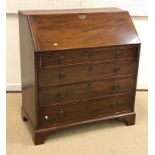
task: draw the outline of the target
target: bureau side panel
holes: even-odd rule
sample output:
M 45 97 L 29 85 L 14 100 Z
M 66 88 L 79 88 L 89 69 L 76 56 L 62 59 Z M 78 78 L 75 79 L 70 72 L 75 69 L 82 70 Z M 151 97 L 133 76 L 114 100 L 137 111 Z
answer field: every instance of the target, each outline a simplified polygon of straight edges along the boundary
M 20 40 L 20 47 L 21 65 L 21 72 L 22 90 L 22 107 L 25 111 L 27 115 L 28 118 L 32 124 L 35 129 L 37 126 L 37 112 L 36 108 L 37 102 L 37 96 L 36 80 L 35 63 L 35 55 L 34 51 L 33 40 L 31 36 L 30 29 L 28 21 L 28 17 L 23 15 L 19 13 L 19 22 Z
M 140 43 L 138 44 L 137 45 L 137 54 L 138 52 L 137 61 L 137 65 L 136 78 L 135 89 L 135 93 L 133 107 L 133 111 L 135 111 L 135 104 L 136 92 L 137 88 L 138 74 L 139 69 L 140 57 L 141 43 Z

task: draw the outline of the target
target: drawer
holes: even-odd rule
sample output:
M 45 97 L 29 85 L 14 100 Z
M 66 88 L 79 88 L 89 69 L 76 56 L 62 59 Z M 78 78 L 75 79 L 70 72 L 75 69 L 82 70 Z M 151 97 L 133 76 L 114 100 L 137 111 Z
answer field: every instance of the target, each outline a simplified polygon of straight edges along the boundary
M 44 87 L 60 85 L 69 83 L 73 83 L 91 80 L 98 79 L 108 78 L 114 76 L 127 74 L 131 75 L 135 75 L 137 72 L 137 61 L 126 60 L 122 60 L 120 61 L 116 60 L 114 61 L 106 61 L 99 63 L 88 63 L 77 65 L 73 65 L 66 67 L 57 67 L 47 70 L 43 70 L 38 72 L 38 77 L 39 87 Z
M 39 122 L 41 127 L 49 126 L 51 127 L 61 125 L 59 126 L 70 123 L 75 122 L 98 118 L 101 117 L 118 113 L 129 112 L 133 111 L 133 109 L 134 95 L 130 94 L 126 94 L 124 95 L 118 95 L 111 97 L 101 98 L 94 100 L 89 100 L 81 102 L 69 103 L 68 104 L 56 105 L 48 107 L 43 107 L 39 109 Z
M 110 95 L 125 92 L 130 92 L 135 91 L 135 86 L 136 78 L 134 77 L 128 77 L 124 78 L 118 78 L 105 80 L 99 81 L 93 81 L 81 83 L 66 85 L 56 87 L 44 88 L 39 90 L 39 102 L 40 106 L 49 105 L 60 103 L 69 102 L 74 102 L 74 101 L 86 99 L 91 98 Z
M 115 59 L 124 59 L 128 58 L 135 59 L 137 58 L 137 51 L 138 51 L 136 47 L 132 48 L 118 48 L 94 49 L 79 50 L 67 51 L 63 51 L 59 52 L 57 51 L 55 52 L 51 52 L 47 54 L 43 54 L 38 57 L 38 62 L 40 67 L 41 65 L 41 69 L 45 69 L 52 66 L 59 65 L 64 65 L 80 63 L 84 62 L 88 62 L 101 61 Z

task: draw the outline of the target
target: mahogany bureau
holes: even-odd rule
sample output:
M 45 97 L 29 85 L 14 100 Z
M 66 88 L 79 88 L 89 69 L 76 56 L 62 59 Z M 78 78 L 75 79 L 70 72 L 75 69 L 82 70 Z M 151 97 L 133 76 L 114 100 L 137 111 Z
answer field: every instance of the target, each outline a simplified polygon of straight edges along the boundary
M 35 144 L 42 144 L 48 135 L 60 129 L 77 125 L 93 122 L 114 119 L 125 121 L 127 125 L 131 125 L 135 124 L 135 116 L 134 107 L 136 87 L 140 48 L 140 42 L 130 16 L 128 12 L 115 8 L 101 9 L 85 9 L 81 12 L 80 10 L 29 11 L 19 11 L 19 18 L 20 40 L 22 83 L 22 117 L 24 121 L 28 120 L 31 125 L 33 138 Z

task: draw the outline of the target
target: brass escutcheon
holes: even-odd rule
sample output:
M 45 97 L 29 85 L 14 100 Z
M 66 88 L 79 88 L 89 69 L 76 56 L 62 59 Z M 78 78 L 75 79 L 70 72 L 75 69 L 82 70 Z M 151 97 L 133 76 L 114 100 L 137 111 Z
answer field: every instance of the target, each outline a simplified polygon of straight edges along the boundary
M 86 19 L 87 17 L 87 15 L 85 14 L 79 14 L 78 17 L 80 19 Z

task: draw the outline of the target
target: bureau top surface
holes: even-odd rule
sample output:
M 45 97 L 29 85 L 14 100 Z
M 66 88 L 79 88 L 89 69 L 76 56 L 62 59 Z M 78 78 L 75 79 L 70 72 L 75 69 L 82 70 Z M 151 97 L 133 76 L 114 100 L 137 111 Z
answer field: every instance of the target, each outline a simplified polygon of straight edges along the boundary
M 100 8 L 100 9 L 66 10 L 41 11 L 19 11 L 19 20 L 27 16 L 27 22 L 29 26 L 30 31 L 33 42 L 35 52 L 41 52 L 61 50 L 69 49 L 90 48 L 110 46 L 117 45 L 138 44 L 140 43 L 134 26 L 132 22 L 131 18 L 127 11 L 125 11 L 115 8 L 103 8 L 105 9 Z

